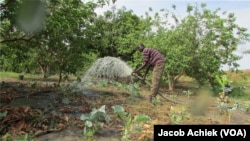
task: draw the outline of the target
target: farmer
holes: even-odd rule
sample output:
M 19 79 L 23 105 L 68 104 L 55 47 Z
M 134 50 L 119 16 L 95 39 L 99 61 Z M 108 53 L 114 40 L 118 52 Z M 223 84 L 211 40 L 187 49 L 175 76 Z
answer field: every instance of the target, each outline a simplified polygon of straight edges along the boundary
M 160 83 L 162 75 L 164 70 L 165 64 L 165 60 L 162 54 L 158 51 L 152 48 L 147 48 L 142 44 L 140 44 L 137 48 L 138 51 L 142 52 L 143 56 L 143 58 L 144 62 L 142 66 L 141 66 L 137 69 L 132 72 L 132 75 L 134 75 L 136 74 L 143 69 L 146 69 L 144 76 L 142 77 L 143 79 L 144 82 L 145 80 L 147 75 L 150 68 L 153 68 L 152 79 L 150 99 L 149 99 L 151 103 L 154 97 L 155 98 L 158 93 Z

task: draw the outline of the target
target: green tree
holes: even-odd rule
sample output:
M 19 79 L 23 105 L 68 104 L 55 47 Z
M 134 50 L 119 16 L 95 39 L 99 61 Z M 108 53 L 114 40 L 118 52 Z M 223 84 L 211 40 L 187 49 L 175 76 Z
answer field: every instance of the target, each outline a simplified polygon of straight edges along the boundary
M 195 48 L 195 51 L 192 55 L 193 57 L 190 63 L 190 68 L 186 69 L 186 74 L 194 78 L 201 84 L 209 80 L 210 84 L 213 84 L 216 75 L 221 72 L 221 65 L 227 64 L 237 69 L 239 65 L 235 62 L 241 58 L 233 53 L 242 42 L 249 41 L 249 34 L 247 33 L 247 29 L 236 24 L 236 18 L 234 13 L 221 12 L 223 13 L 219 14 L 221 9 L 216 9 L 214 12 L 206 8 L 206 4 L 201 4 L 200 8 L 198 7 L 190 6 L 186 7 L 189 14 L 182 22 L 187 29 L 185 34 L 189 37 L 193 35 L 193 40 Z M 188 31 L 189 26 L 190 27 L 190 23 L 194 23 L 195 26 L 191 26 L 193 28 L 192 32 Z
M 132 56 L 135 50 L 134 50 L 136 45 L 138 44 L 138 40 L 144 35 L 142 34 L 146 27 L 139 17 L 132 12 L 134 11 L 128 10 L 124 7 L 120 9 L 116 9 L 116 7 L 112 7 L 112 9 L 105 12 L 104 15 L 100 15 L 95 21 L 95 26 L 96 30 L 95 35 L 96 41 L 94 45 L 94 48 L 99 51 L 98 52 L 100 56 L 101 57 L 108 56 L 119 57 L 125 61 L 129 61 L 133 60 Z
M 90 2 L 84 3 L 81 1 L 73 1 L 71 0 L 61 1 L 52 1 L 48 2 L 48 6 L 51 11 L 48 14 L 45 28 L 40 35 L 42 40 L 39 40 L 39 43 L 43 43 L 45 45 L 41 45 L 41 52 L 46 52 L 42 56 L 46 55 L 49 63 L 49 67 L 53 67 L 54 71 L 56 71 L 59 75 L 59 83 L 61 80 L 63 75 L 70 73 L 75 74 L 78 68 L 83 67 L 84 63 L 83 63 L 87 58 L 85 54 L 91 53 L 89 47 L 89 39 L 88 39 L 91 35 L 89 32 L 90 27 L 94 17 L 95 16 L 94 9 L 96 6 L 95 4 Z
M 236 19 L 233 13 L 228 14 L 224 11 L 220 17 L 220 9 L 213 11 L 206 8 L 206 4 L 203 3 L 199 6 L 195 6 L 187 5 L 187 11 L 188 15 L 182 19 L 177 18 L 176 14 L 167 10 L 161 10 L 161 13 L 155 13 L 153 19 L 153 28 L 156 30 L 150 33 L 148 37 L 148 45 L 156 48 L 162 52 L 166 58 L 165 76 L 169 83 L 169 89 L 173 91 L 175 83 L 181 75 L 185 74 L 197 80 L 202 85 L 208 81 L 212 84 L 214 80 L 215 75 L 221 72 L 221 65 L 228 64 L 236 68 L 239 66 L 236 61 L 241 58 L 233 53 L 237 48 L 240 43 L 250 40 L 246 29 L 237 25 L 235 22 Z M 173 9 L 177 8 L 173 4 Z
M 19 15 L 17 14 L 19 9 L 21 9 L 21 5 L 22 1 L 21 0 L 11 1 L 5 0 L 1 5 L 0 19 L 1 23 L 0 32 L 0 42 L 1 44 L 0 48 L 1 54 L 0 52 L 1 60 L 1 69 L 6 71 L 10 71 L 23 72 L 27 67 L 27 63 L 23 62 L 28 61 L 26 53 L 28 50 L 26 42 L 30 41 L 34 36 L 32 34 L 23 32 L 19 30 L 18 22 L 17 18 Z
M 21 64 L 31 65 L 31 61 L 33 67 L 35 62 L 36 64 L 43 74 L 44 78 L 47 78 L 49 74 L 59 74 L 59 83 L 63 76 L 69 74 L 69 73 L 74 74 L 86 67 L 95 57 L 92 52 L 92 44 L 94 40 L 92 32 L 92 28 L 93 22 L 96 16 L 94 9 L 109 2 L 109 0 L 102 0 L 95 2 L 84 2 L 80 0 L 64 0 L 66 1 L 58 0 L 53 1 L 43 0 L 17 0 L 9 2 L 5 1 L 6 5 L 1 13 L 1 24 L 5 26 L 1 26 L 1 41 L 4 45 L 0 50 L 7 53 L 1 56 L 3 59 L 12 53 L 14 53 L 12 58 L 18 59 Z M 31 24 L 36 18 L 36 16 L 43 16 L 37 21 L 44 20 L 41 29 L 29 30 L 20 25 L 19 16 L 23 17 L 26 20 L 21 21 L 21 23 Z M 27 12 L 36 13 L 38 8 L 42 8 L 41 15 L 23 15 Z M 36 7 L 35 9 L 25 6 L 28 2 L 32 2 Z M 18 49 L 21 51 L 20 55 L 16 53 Z M 23 55 L 27 58 L 20 59 Z M 19 11 L 24 14 L 18 14 Z M 23 7 L 27 9 L 22 10 Z M 11 52 L 7 50 L 14 50 Z M 13 49 L 6 49 L 11 48 Z

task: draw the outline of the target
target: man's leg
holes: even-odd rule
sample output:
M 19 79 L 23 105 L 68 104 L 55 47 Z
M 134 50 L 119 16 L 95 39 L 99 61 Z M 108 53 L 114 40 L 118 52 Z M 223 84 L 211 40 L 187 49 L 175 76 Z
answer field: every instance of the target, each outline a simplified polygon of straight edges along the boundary
M 151 92 L 150 98 L 150 102 L 152 102 L 152 99 L 155 98 L 158 92 L 161 79 L 165 66 L 165 63 L 161 63 L 163 64 L 159 64 L 155 65 L 155 66 L 153 70 L 152 77 Z

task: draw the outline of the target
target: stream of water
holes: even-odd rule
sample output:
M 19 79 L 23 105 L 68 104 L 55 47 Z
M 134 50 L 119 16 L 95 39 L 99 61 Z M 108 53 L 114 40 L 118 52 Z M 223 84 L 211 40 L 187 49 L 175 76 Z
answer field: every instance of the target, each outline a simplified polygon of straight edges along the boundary
M 89 85 L 91 85 L 93 80 L 97 78 L 111 80 L 116 80 L 119 78 L 126 78 L 130 77 L 133 70 L 127 63 L 120 59 L 119 58 L 107 56 L 107 57 L 100 58 L 96 60 L 86 72 L 82 78 L 80 82 L 72 84 L 83 91 L 84 91 L 84 89 L 88 88 Z
M 122 60 L 118 58 L 108 56 L 106 57 L 97 59 L 87 71 L 82 79 L 82 82 L 85 82 L 91 80 L 91 78 L 102 78 L 111 79 L 115 79 L 119 77 L 129 77 L 131 74 L 133 70 L 132 69 L 127 63 Z

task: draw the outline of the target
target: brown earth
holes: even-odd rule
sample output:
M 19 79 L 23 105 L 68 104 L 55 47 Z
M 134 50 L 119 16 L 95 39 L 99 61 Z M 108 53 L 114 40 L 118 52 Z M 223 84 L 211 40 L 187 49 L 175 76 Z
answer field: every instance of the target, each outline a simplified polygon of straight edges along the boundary
M 99 108 L 103 105 L 106 105 L 106 111 L 111 119 L 111 123 L 105 123 L 103 128 L 96 133 L 93 140 L 110 141 L 116 141 L 121 140 L 122 131 L 124 126 L 123 121 L 113 114 L 111 107 L 115 105 L 121 105 L 129 113 L 133 116 L 141 114 L 146 114 L 151 118 L 151 122 L 145 123 L 141 132 L 132 132 L 129 140 L 153 140 L 153 125 L 158 124 L 172 125 L 173 124 L 189 124 L 193 125 L 202 124 L 250 124 L 249 114 L 250 100 L 237 100 L 231 99 L 226 103 L 227 109 L 232 108 L 236 102 L 239 105 L 237 109 L 231 111 L 219 108 L 220 102 L 217 98 L 205 94 L 210 92 L 205 90 L 199 91 L 189 97 L 183 93 L 183 88 L 171 93 L 162 87 L 161 91 L 164 96 L 180 102 L 181 103 L 175 103 L 165 100 L 158 96 L 154 104 L 150 104 L 148 100 L 149 92 L 147 86 L 140 86 L 140 93 L 141 97 L 132 97 L 128 91 L 110 84 L 102 87 L 95 85 L 81 93 L 70 93 L 56 87 L 51 81 L 48 87 L 45 82 L 30 80 L 21 80 L 2 78 L 1 80 L 0 99 L 1 103 L 0 112 L 8 112 L 6 116 L 0 119 L 0 124 L 1 136 L 11 133 L 13 137 L 27 133 L 35 136 L 35 141 L 80 141 L 84 140 L 83 133 L 84 122 L 80 119 L 81 113 L 89 113 L 94 108 Z M 69 103 L 62 101 L 66 97 L 69 99 Z

